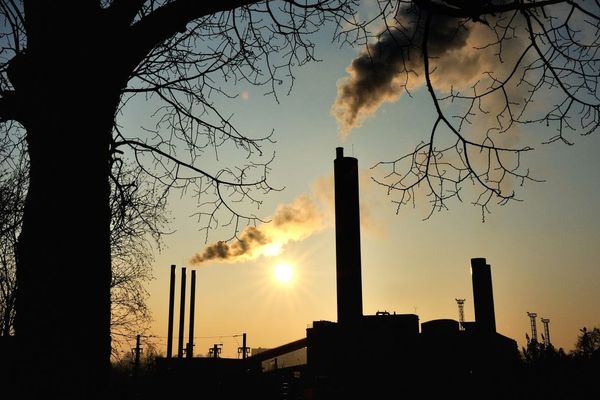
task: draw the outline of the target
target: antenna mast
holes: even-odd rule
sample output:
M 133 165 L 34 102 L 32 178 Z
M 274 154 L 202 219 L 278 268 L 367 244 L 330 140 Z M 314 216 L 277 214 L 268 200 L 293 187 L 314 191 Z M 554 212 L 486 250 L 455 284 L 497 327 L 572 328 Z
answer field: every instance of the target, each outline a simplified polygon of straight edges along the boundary
M 538 343 L 537 342 L 537 332 L 536 321 L 537 313 L 531 312 L 527 312 L 528 317 L 529 315 L 531 326 L 531 341 Z
M 465 331 L 464 324 L 464 307 L 465 299 L 455 299 L 456 302 L 458 306 L 459 320 L 459 328 L 461 331 Z
M 548 347 L 551 345 L 550 341 L 549 324 L 550 320 L 545 318 L 541 318 L 541 322 L 543 323 L 544 327 L 544 344 L 547 348 Z

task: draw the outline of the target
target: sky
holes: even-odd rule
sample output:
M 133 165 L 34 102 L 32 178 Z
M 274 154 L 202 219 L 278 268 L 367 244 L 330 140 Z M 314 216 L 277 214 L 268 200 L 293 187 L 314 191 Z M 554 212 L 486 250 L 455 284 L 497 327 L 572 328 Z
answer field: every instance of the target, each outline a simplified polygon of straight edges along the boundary
M 195 255 L 201 258 L 207 246 L 230 236 L 223 230 L 210 231 L 208 240 L 192 215 L 196 207 L 193 199 L 174 197 L 171 201 L 173 234 L 164 237 L 165 248 L 157 254 L 153 267 L 155 278 L 148 286 L 153 317 L 151 333 L 159 351 L 164 354 L 166 347 L 169 278 L 170 264 L 178 265 L 175 312 L 175 346 L 177 338 L 180 266 L 197 270 L 195 329 L 195 355 L 205 355 L 213 344 L 221 343 L 223 357 L 236 357 L 242 334 L 246 332 L 250 348 L 272 348 L 304 337 L 313 320 L 336 320 L 335 273 L 335 233 L 333 223 L 333 163 L 336 147 L 344 147 L 345 155 L 357 157 L 360 171 L 361 233 L 363 307 L 365 315 L 383 311 L 418 314 L 420 322 L 441 318 L 459 319 L 456 298 L 465 298 L 465 320 L 474 321 L 470 258 L 485 257 L 492 269 L 497 331 L 524 345 L 529 326 L 528 312 L 536 312 L 538 332 L 544 331 L 539 317 L 550 319 L 550 334 L 553 345 L 571 350 L 581 327 L 600 326 L 600 268 L 600 214 L 597 208 L 600 203 L 600 137 L 572 135 L 576 145 L 543 144 L 553 133 L 540 126 L 521 127 L 520 139 L 536 148 L 525 160 L 533 175 L 546 181 L 517 187 L 520 201 L 493 207 L 483 223 L 480 209 L 466 201 L 449 201 L 447 210 L 435 213 L 427 220 L 429 209 L 425 201 L 398 210 L 384 189 L 372 181 L 374 164 L 408 153 L 429 134 L 434 114 L 431 101 L 423 87 L 415 87 L 412 97 L 404 96 L 377 105 L 362 124 L 342 133 L 332 109 L 338 97 L 338 87 L 359 50 L 331 44 L 324 35 L 318 39 L 316 54 L 322 61 L 295 68 L 295 84 L 289 95 L 282 89 L 278 102 L 264 94 L 265 88 L 237 85 L 240 96 L 219 104 L 244 131 L 257 136 L 273 130 L 276 142 L 268 148 L 276 154 L 269 180 L 273 186 L 285 189 L 268 194 L 257 214 L 274 221 L 258 229 L 283 243 L 279 253 L 225 262 L 207 259 L 192 267 L 190 261 Z M 290 264 L 293 273 L 289 282 L 280 282 L 274 271 L 280 263 Z M 300 223 L 290 232 L 281 217 L 295 215 Z M 139 122 L 133 118 L 127 123 L 134 127 Z

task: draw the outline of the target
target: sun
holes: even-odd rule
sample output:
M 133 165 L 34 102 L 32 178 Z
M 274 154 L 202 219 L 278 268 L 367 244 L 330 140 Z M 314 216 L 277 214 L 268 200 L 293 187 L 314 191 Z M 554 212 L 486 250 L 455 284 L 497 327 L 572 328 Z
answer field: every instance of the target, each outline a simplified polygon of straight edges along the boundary
M 294 275 L 293 266 L 288 263 L 280 263 L 275 266 L 274 272 L 275 278 L 279 283 L 285 284 L 290 283 L 293 279 Z

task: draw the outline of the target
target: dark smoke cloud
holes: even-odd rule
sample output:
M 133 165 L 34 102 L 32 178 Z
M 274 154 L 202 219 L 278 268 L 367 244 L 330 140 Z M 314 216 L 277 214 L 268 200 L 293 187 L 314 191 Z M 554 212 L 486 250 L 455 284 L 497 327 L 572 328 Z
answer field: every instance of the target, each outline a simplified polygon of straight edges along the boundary
M 401 9 L 396 25 L 381 33 L 377 42 L 369 45 L 351 64 L 347 69 L 349 76 L 339 82 L 337 98 L 332 108 L 332 112 L 337 119 L 341 135 L 345 136 L 354 128 L 360 125 L 364 119 L 372 114 L 386 101 L 396 101 L 404 91 L 424 83 L 423 60 L 421 46 L 426 15 L 415 7 Z M 438 63 L 437 67 L 443 67 L 444 60 L 451 62 L 455 80 L 465 79 L 459 75 L 471 76 L 479 67 L 472 48 L 468 45 L 471 56 L 462 53 L 460 57 L 447 57 L 458 50 L 465 48 L 472 29 L 468 29 L 456 19 L 442 16 L 434 16 L 429 34 L 428 43 L 429 56 Z M 441 70 L 435 73 L 441 76 Z
M 255 227 L 250 226 L 244 229 L 239 236 L 239 240 L 235 241 L 230 244 L 223 241 L 219 241 L 204 248 L 202 252 L 195 255 L 189 260 L 191 264 L 196 265 L 208 260 L 228 261 L 243 256 L 253 256 L 253 249 L 257 248 L 270 242 L 270 240 L 262 231 Z

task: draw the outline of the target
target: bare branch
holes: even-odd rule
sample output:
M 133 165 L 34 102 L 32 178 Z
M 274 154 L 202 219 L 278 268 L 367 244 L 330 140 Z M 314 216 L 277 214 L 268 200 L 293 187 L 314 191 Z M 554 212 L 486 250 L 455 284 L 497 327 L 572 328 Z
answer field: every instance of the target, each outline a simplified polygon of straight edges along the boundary
M 528 182 L 540 182 L 523 163 L 522 155 L 534 150 L 530 143 L 520 144 L 519 130 L 523 127 L 544 124 L 555 128 L 556 134 L 543 142 L 574 143 L 566 134 L 574 131 L 586 135 L 597 132 L 600 125 L 600 101 L 598 87 L 600 72 L 600 8 L 596 5 L 565 1 L 540 1 L 518 2 L 488 1 L 477 3 L 426 1 L 402 2 L 393 21 L 380 30 L 378 41 L 368 44 L 361 61 L 370 59 L 371 66 L 353 72 L 363 80 L 355 87 L 368 87 L 370 73 L 389 74 L 386 83 L 369 93 L 385 93 L 369 103 L 355 103 L 344 111 L 354 110 L 360 121 L 385 101 L 394 101 L 403 92 L 411 95 L 410 89 L 422 85 L 426 87 L 436 115 L 427 141 L 419 143 L 414 150 L 394 160 L 377 163 L 372 169 L 376 175 L 373 179 L 396 197 L 397 213 L 402 205 L 415 204 L 415 196 L 424 196 L 430 203 L 429 218 L 435 210 L 445 210 L 450 199 L 462 201 L 466 194 L 464 187 L 466 182 L 473 193 L 472 203 L 480 208 L 484 220 L 492 203 L 503 205 L 517 199 L 516 189 Z M 352 80 L 345 89 L 357 99 L 363 94 L 354 92 Z M 345 107 L 344 98 L 339 96 L 337 102 Z M 355 125 L 354 120 L 342 114 L 346 120 Z M 556 103 L 548 105 L 549 99 L 556 99 Z M 421 57 L 414 58 L 415 49 Z

